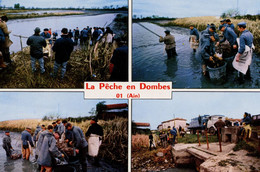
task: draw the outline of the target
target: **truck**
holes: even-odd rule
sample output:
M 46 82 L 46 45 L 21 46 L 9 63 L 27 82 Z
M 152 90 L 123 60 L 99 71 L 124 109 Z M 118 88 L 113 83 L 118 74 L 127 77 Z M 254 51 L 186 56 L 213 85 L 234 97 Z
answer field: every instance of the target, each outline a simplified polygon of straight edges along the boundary
M 222 117 L 223 122 L 225 119 L 224 120 L 224 115 L 204 115 L 202 116 L 201 116 L 191 119 L 190 126 L 187 128 L 189 129 L 191 134 L 195 134 L 197 130 L 203 130 L 207 129 L 208 132 L 213 135 L 215 134 L 217 129 L 216 128 L 214 125 L 216 121 L 217 122 L 219 117 Z

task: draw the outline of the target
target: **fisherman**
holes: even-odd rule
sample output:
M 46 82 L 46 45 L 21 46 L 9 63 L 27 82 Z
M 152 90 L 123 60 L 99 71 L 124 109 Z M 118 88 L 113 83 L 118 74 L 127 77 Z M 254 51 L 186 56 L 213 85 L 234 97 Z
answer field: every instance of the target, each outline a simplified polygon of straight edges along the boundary
M 104 32 L 104 28 L 100 28 L 99 26 L 98 31 L 98 36 L 97 41 L 99 41 L 102 37 Z
M 199 43 L 199 35 L 198 30 L 193 26 L 195 25 L 190 25 L 190 39 L 189 37 L 190 46 L 193 50 L 193 52 L 196 52 L 197 47 L 198 49 Z
M 243 140 L 247 140 L 246 139 L 251 137 L 251 135 L 252 129 L 250 125 L 252 120 L 249 113 L 245 112 L 244 115 L 244 119 L 243 117 L 241 124 L 242 122 L 243 130 L 242 135 L 244 136 L 243 139 Z
M 40 166 L 41 164 L 41 172 L 43 172 L 45 169 L 45 172 L 52 172 L 52 165 L 53 167 L 52 159 L 53 157 L 64 158 L 64 154 L 61 153 L 58 149 L 56 145 L 56 141 L 52 132 L 53 132 L 53 126 L 49 124 L 47 132 L 44 137 L 43 140 L 41 147 L 41 148 L 38 159 L 37 158 L 37 162 Z
M 51 38 L 51 34 L 49 32 L 48 28 L 46 28 L 45 27 L 44 32 L 43 32 L 39 35 L 45 38 L 43 39 L 47 39 Z
M 231 28 L 224 25 L 222 25 L 219 27 L 222 32 L 223 32 L 224 38 L 218 42 L 217 42 L 216 46 L 217 46 L 221 43 L 225 42 L 227 40 L 231 46 L 232 54 L 233 55 L 235 55 L 237 52 L 238 45 L 237 42 L 237 36 L 233 29 L 231 29 Z
M 106 35 L 106 43 L 112 43 L 113 41 L 113 32 L 110 27 L 106 27 L 106 31 L 105 31 L 104 35 Z
M 232 124 L 228 117 L 226 117 L 225 120 L 225 126 L 229 127 L 233 125 Z
M 224 26 L 228 25 L 226 23 L 226 19 L 224 19 L 220 21 L 220 26 L 222 25 L 226 25 Z M 217 29 L 220 30 L 220 27 Z
M 214 125 L 217 129 L 217 133 L 221 134 L 220 135 L 221 137 L 222 131 L 221 132 L 222 129 L 225 125 L 225 123 L 222 119 L 222 117 L 219 117 L 217 122 L 214 123 Z
M 244 79 L 250 79 L 250 66 L 252 59 L 253 51 L 254 47 L 253 42 L 253 36 L 251 32 L 247 30 L 246 29 L 246 24 L 245 22 L 241 22 L 239 23 L 238 24 L 238 29 L 240 32 L 241 33 L 239 41 L 239 47 L 238 52 L 235 57 L 235 61 L 239 64 L 234 66 L 234 61 L 233 64 L 234 68 L 239 71 L 239 79 L 242 84 L 244 81 Z
M 56 140 L 56 144 L 59 150 L 61 150 L 61 151 L 66 153 L 66 155 L 71 156 L 76 156 L 76 152 L 73 151 L 75 150 L 71 147 L 68 147 L 68 146 L 65 141 L 61 142 L 60 141 L 61 138 L 59 133 L 58 132 L 54 132 L 53 134 Z
M 166 36 L 164 38 L 161 36 L 160 35 L 159 42 L 164 42 L 165 44 L 165 48 L 167 55 L 168 59 L 173 57 L 176 56 L 177 56 L 176 49 L 175 37 L 172 35 L 171 35 L 169 30 L 166 30 L 165 32 Z
M 150 143 L 149 150 L 151 151 L 153 145 L 155 147 L 153 143 L 153 137 L 152 133 L 150 133 L 149 138 L 149 145 Z
M 171 135 L 173 136 L 172 141 L 172 146 L 174 146 L 176 137 L 177 135 L 177 129 L 173 126 L 172 130 L 170 130 Z
M 83 44 L 86 45 L 88 36 L 88 32 L 87 28 L 85 28 L 81 31 L 82 41 L 83 39 Z
M 3 139 L 3 143 L 2 147 L 4 148 L 6 152 L 6 156 L 9 157 L 11 156 L 12 150 L 14 150 L 12 146 L 11 145 L 11 139 L 9 130 L 6 130 L 5 133 L 5 137 Z
M 37 138 L 37 143 L 35 153 L 35 159 L 39 159 L 38 158 L 41 148 L 41 146 L 43 142 L 43 139 L 46 133 L 48 133 L 48 131 L 46 129 L 45 125 L 42 125 L 42 130 L 38 133 Z
M 60 31 L 62 32 L 61 37 L 62 38 L 57 39 L 52 48 L 53 51 L 56 52 L 55 55 L 55 59 L 53 72 L 52 76 L 55 77 L 56 77 L 58 71 L 61 66 L 61 79 L 63 79 L 66 72 L 66 70 L 67 64 L 74 47 L 74 43 L 73 42 L 68 36 L 68 29 L 66 28 L 64 28 Z
M 88 149 L 88 144 L 84 136 L 83 132 L 79 127 L 75 126 L 74 126 L 70 123 L 69 122 L 66 126 L 66 129 L 72 131 L 72 141 L 69 142 L 70 145 L 74 145 L 74 146 L 76 149 L 76 153 L 80 154 L 79 155 L 79 159 L 82 166 L 82 171 L 84 172 L 88 171 L 87 170 L 86 158 Z
M 119 47 L 115 49 L 113 53 L 113 55 L 110 61 L 110 65 L 109 68 L 111 75 L 109 80 L 112 81 L 128 81 L 128 48 L 126 39 L 119 37 L 115 39 L 118 46 Z
M 36 145 L 37 139 L 38 138 L 36 138 L 38 134 L 41 130 L 41 128 L 39 124 L 38 124 L 34 133 L 33 140 L 35 145 Z
M 98 122 L 97 118 L 92 118 L 90 122 L 91 126 L 89 127 L 87 132 L 85 134 L 86 137 L 89 137 L 88 142 L 88 155 L 92 157 L 93 160 L 94 158 L 94 165 L 99 166 L 98 157 L 99 148 L 102 143 L 103 132 L 103 128 L 96 122 Z
M 5 36 L 5 35 L 1 28 L 0 29 L 0 69 L 5 68 L 7 67 L 4 62 L 4 60 L 3 53 L 2 53 L 4 50 Z
M 22 147 L 22 153 L 23 159 L 29 160 L 30 154 L 30 148 L 29 144 L 32 146 L 30 147 L 34 147 L 34 146 L 31 136 L 30 131 L 31 133 L 31 129 L 32 128 L 28 127 L 21 133 Z
M 8 30 L 7 24 L 6 24 L 8 20 L 8 17 L 4 15 L 5 16 L 1 16 L 0 24 L 0 28 L 1 28 L 5 36 L 5 41 L 2 48 L 2 54 L 4 59 L 5 65 L 9 65 L 12 61 L 10 58 L 10 52 L 9 47 L 14 43 L 10 40 L 9 35 L 11 32 L 12 31 Z
M 53 133 L 54 132 L 58 131 L 58 127 L 56 122 L 52 122 L 53 129 Z
M 41 126 L 41 129 L 38 133 L 36 137 L 37 142 L 38 141 L 41 134 L 43 132 L 46 130 L 46 127 L 43 123 Z
M 229 28 L 233 29 L 234 32 L 235 30 L 235 28 L 233 22 L 232 24 L 230 19 L 228 19 L 226 20 L 227 24 L 227 27 L 231 27 Z
M 71 29 L 69 29 L 68 36 L 70 39 L 73 37 L 73 34 Z
M 78 34 L 80 34 L 79 29 L 77 26 L 74 32 L 74 41 L 75 45 L 78 45 L 78 40 L 80 35 Z
M 205 66 L 208 66 L 212 61 L 213 63 L 213 57 L 215 53 L 214 47 L 213 46 L 215 45 L 211 44 L 211 40 L 212 42 L 214 38 L 213 36 L 210 36 L 210 34 L 205 33 L 203 34 L 202 35 L 202 36 L 200 40 L 200 48 L 201 46 L 200 54 L 203 61 L 202 66 L 202 71 L 204 76 L 205 76 L 207 71 L 206 72 L 207 67 Z
M 99 36 L 99 32 L 97 27 L 94 27 L 94 30 L 92 36 L 92 45 L 95 45 Z
M 35 34 L 29 37 L 27 41 L 27 45 L 31 46 L 30 47 L 31 62 L 32 72 L 34 73 L 36 70 L 35 64 L 37 60 L 38 60 L 40 67 L 41 73 L 42 75 L 45 71 L 44 66 L 43 51 L 43 47 L 46 47 L 46 42 L 43 37 L 39 35 L 40 31 L 40 28 L 38 27 L 36 27 L 34 31 L 35 33 Z
M 56 131 L 58 131 L 61 136 L 64 132 L 65 131 L 64 126 L 61 120 L 59 119 L 56 120 L 56 121 L 58 128 L 58 130 Z

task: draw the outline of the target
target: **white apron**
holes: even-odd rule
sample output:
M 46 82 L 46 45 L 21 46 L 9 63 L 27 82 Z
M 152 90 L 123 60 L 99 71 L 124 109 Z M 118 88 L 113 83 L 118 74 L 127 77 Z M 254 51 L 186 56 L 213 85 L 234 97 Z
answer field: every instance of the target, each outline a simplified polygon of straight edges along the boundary
M 99 148 L 102 142 L 101 137 L 101 136 L 95 134 L 91 134 L 88 140 L 88 154 L 93 157 L 96 157 L 98 154 Z

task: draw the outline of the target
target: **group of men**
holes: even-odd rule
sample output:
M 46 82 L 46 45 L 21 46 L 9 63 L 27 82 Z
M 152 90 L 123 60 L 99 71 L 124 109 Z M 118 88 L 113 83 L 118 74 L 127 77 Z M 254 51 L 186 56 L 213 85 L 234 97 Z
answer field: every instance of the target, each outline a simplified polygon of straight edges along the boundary
M 9 38 L 9 34 L 12 32 L 8 29 L 6 22 L 8 21 L 8 17 L 6 16 L 1 16 L 0 19 L 0 69 L 6 68 L 12 61 L 10 58 L 10 53 L 9 48 L 12 44 L 12 42 Z
M 103 128 L 96 122 L 98 122 L 96 118 L 93 118 L 90 122 L 91 125 L 88 130 L 84 135 L 83 131 L 78 127 L 70 123 L 66 120 L 58 120 L 47 126 L 43 125 L 40 126 L 38 125 L 32 138 L 32 133 L 31 127 L 27 127 L 21 134 L 22 146 L 22 156 L 24 160 L 29 160 L 30 156 L 32 150 L 31 147 L 35 147 L 35 157 L 40 168 L 41 168 L 41 172 L 45 171 L 47 172 L 51 172 L 54 165 L 53 160 L 56 158 L 60 158 L 61 160 L 65 157 L 71 156 L 78 157 L 81 165 L 82 171 L 87 172 L 87 157 L 90 157 L 89 161 L 93 163 L 93 165 L 99 165 L 97 155 L 98 157 L 99 148 L 102 142 L 103 132 Z M 5 135 L 6 135 L 3 141 L 3 147 L 5 150 L 7 156 L 10 156 L 13 149 L 11 143 L 10 132 L 6 130 Z M 88 142 L 85 137 L 85 135 L 88 139 Z
M 239 41 L 237 41 L 237 35 L 235 32 L 235 28 L 230 19 L 225 20 L 221 20 L 221 23 L 218 29 L 223 33 L 223 39 L 220 40 L 218 33 L 216 32 L 216 28 L 215 24 L 207 24 L 207 29 L 201 32 L 201 38 L 198 31 L 191 23 L 190 28 L 190 45 L 194 52 L 196 52 L 196 50 L 200 45 L 200 54 L 203 61 L 202 68 L 203 75 L 206 75 L 207 69 L 206 71 L 208 65 L 213 62 L 214 64 L 214 58 L 217 58 L 217 60 L 224 60 L 226 54 L 222 51 L 216 55 L 216 48 L 223 44 L 229 44 L 230 48 L 230 54 L 226 55 L 229 57 L 235 56 L 234 58 L 233 67 L 239 71 L 239 79 L 242 83 L 246 78 L 250 79 L 250 66 L 252 58 L 253 40 L 253 36 L 251 32 L 246 29 L 246 22 L 241 22 L 237 24 L 239 33 L 241 33 Z M 160 37 L 159 41 L 166 43 L 165 49 L 167 53 L 168 58 L 175 57 L 177 55 L 176 50 L 176 44 L 174 36 L 170 34 L 169 30 L 165 30 L 166 37 Z M 222 57 L 218 56 L 222 54 Z
M 159 136 L 161 144 L 162 147 L 166 148 L 167 144 L 168 141 L 168 144 L 174 146 L 176 137 L 178 133 L 177 129 L 173 126 L 172 130 L 169 126 L 168 128 L 168 131 L 167 132 L 163 131 L 160 131 Z M 183 129 L 180 129 L 179 134 L 180 132 Z

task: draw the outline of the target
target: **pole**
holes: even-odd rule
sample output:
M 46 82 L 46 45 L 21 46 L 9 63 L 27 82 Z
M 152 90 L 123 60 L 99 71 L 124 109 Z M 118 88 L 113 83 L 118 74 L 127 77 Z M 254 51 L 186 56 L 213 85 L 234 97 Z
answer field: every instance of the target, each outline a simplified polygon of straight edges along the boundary
M 207 144 L 207 151 L 209 149 L 209 145 L 208 138 L 207 129 L 205 129 L 206 140 Z
M 197 130 L 197 136 L 199 144 L 198 146 L 201 146 L 199 136 L 199 130 Z
M 220 128 L 218 128 L 218 136 L 220 149 L 220 152 L 222 152 L 221 142 L 220 133 Z
M 143 25 L 139 23 L 136 24 L 138 24 L 150 32 L 154 34 L 159 37 L 161 36 L 156 33 L 152 31 Z
M 20 39 L 21 51 L 23 50 L 22 42 L 22 38 L 23 37 L 19 36 Z

